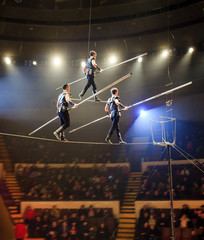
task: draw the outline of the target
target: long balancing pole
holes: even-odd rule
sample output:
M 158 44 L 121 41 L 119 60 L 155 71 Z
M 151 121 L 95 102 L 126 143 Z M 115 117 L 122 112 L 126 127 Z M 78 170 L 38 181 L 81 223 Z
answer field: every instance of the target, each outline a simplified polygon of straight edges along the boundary
M 174 240 L 175 240 L 175 234 L 174 217 L 173 200 L 173 183 L 172 172 L 171 155 L 171 151 L 170 146 L 171 145 L 167 144 L 168 160 L 168 168 L 169 182 L 169 186 L 170 202 L 170 208 L 171 224 L 171 232 L 172 236 L 171 239 Z
M 86 102 L 90 99 L 100 94 L 110 88 L 126 79 L 132 75 L 132 73 L 129 73 L 127 74 L 121 78 L 115 81 L 107 86 L 96 93 L 92 95 L 78 103 L 78 105 L 80 105 Z
M 127 60 L 121 62 L 111 66 L 104 69 L 102 70 L 105 71 L 110 69 L 121 65 L 127 63 L 136 59 L 144 56 L 148 54 L 147 53 L 143 53 L 145 54 L 142 54 L 138 56 L 136 56 Z M 71 85 L 80 81 L 86 78 L 87 77 L 83 77 L 81 78 L 76 80 L 68 84 Z M 58 90 L 62 88 L 64 86 L 61 86 L 57 88 L 55 89 Z M 98 73 L 100 73 L 99 71 Z
M 92 124 L 102 120 L 108 117 L 108 115 L 107 115 L 105 116 L 104 116 L 93 121 L 81 126 L 70 131 L 68 132 L 71 133 L 72 133 L 81 129 L 82 128 L 86 127 Z
M 189 82 L 174 88 L 166 91 L 164 92 L 151 97 L 136 103 L 129 106 L 128 107 L 128 108 L 132 108 L 133 107 L 141 104 L 146 102 L 157 98 L 167 94 L 171 93 L 187 86 L 191 85 L 192 84 L 192 80 L 191 82 Z
M 86 102 L 90 99 L 96 96 L 110 88 L 126 79 L 132 75 L 132 73 L 128 73 L 128 74 L 119 79 L 112 83 L 107 86 L 96 93 L 85 99 L 76 105 L 78 105 L 78 106 Z M 57 119 L 59 117 L 57 116 L 55 117 L 35 130 L 28 134 L 30 136 L 37 132 L 38 131 L 46 126 L 50 123 Z
M 30 136 L 34 134 L 35 133 L 49 124 L 59 118 L 58 117 L 57 115 L 56 117 L 55 117 L 41 126 L 30 133 L 28 135 Z
M 132 108 L 133 107 L 141 104 L 146 102 L 157 98 L 166 94 L 168 94 L 172 92 L 176 91 L 189 85 L 193 83 L 191 82 L 187 82 L 189 83 L 184 84 L 169 90 L 164 92 L 151 97 L 136 103 L 129 106 L 128 107 L 128 108 Z M 108 116 L 107 115 L 103 117 L 102 117 L 91 122 L 81 126 L 77 128 L 70 131 L 69 133 L 71 133 L 90 125 L 101 120 L 106 119 L 104 118 Z M 125 110 L 124 108 L 120 110 Z

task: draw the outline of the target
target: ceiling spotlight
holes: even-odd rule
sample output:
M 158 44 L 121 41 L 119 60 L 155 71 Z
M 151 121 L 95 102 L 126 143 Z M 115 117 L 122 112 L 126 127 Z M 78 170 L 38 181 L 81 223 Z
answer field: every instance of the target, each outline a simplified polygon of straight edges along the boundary
M 61 63 L 61 59 L 59 57 L 55 57 L 53 60 L 53 62 L 55 66 L 59 66 Z
M 188 51 L 190 52 L 188 53 L 193 53 L 194 52 L 194 48 L 192 47 L 190 47 Z
M 169 54 L 169 50 L 164 50 L 162 53 L 163 58 L 164 57 L 167 57 Z
M 81 65 L 83 68 L 86 66 L 86 62 L 84 61 L 83 62 L 82 60 Z
M 147 113 L 143 110 L 141 110 L 140 113 L 141 116 L 145 116 L 146 114 Z
M 12 64 L 11 63 L 11 59 L 8 57 L 5 58 L 5 63 L 8 65 Z
M 138 59 L 138 62 L 142 62 L 143 60 L 142 56 L 141 58 L 140 56 Z
M 35 67 L 37 65 L 37 61 L 33 61 L 32 63 Z
M 116 56 L 112 56 L 109 58 L 109 62 L 113 64 L 113 62 L 114 64 L 117 60 Z

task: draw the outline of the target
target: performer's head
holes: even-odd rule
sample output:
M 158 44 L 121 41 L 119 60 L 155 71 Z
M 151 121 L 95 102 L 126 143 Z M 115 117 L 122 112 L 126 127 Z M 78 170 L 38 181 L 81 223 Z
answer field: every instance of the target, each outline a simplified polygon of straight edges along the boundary
M 63 90 L 69 92 L 70 90 L 70 88 L 68 84 L 66 84 L 63 86 Z
M 112 88 L 111 90 L 111 94 L 117 96 L 118 96 L 118 89 L 116 88 Z
M 92 50 L 89 52 L 89 56 L 91 57 L 95 57 L 95 59 L 97 55 L 96 51 Z

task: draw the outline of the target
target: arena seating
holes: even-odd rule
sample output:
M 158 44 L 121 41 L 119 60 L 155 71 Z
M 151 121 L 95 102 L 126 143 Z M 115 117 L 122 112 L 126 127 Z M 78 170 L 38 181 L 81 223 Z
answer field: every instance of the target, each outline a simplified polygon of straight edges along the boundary
M 17 177 L 21 187 L 25 192 L 25 196 L 24 200 L 60 200 L 58 201 L 67 200 L 118 200 L 123 198 L 124 191 L 128 177 L 127 172 L 123 167 L 113 168 L 108 168 L 104 165 L 98 169 L 93 167 L 92 169 L 86 169 L 77 167 L 69 168 L 50 168 L 46 167 L 42 168 L 37 168 L 39 167 L 33 165 L 32 167 L 26 167 L 24 168 L 20 166 L 17 169 Z
M 45 209 L 37 209 L 34 210 L 29 207 L 29 205 L 24 215 L 26 225 L 27 223 L 29 236 L 31 238 L 41 238 L 52 239 L 55 234 L 57 239 L 88 239 L 87 235 L 88 236 L 94 236 L 93 240 L 94 239 L 108 239 L 113 232 L 115 228 L 116 224 L 116 218 L 115 220 L 112 213 L 112 209 L 95 209 L 92 205 L 87 209 L 83 206 L 79 209 L 73 209 L 69 210 L 63 209 L 57 209 L 54 205 L 51 210 Z M 65 236 L 63 236 L 63 224 L 65 227 L 65 229 L 68 234 Z M 72 237 L 72 229 L 75 229 L 74 233 Z
M 202 172 L 193 165 L 173 165 L 173 173 L 174 195 L 174 199 L 177 200 L 191 199 L 193 200 L 200 199 L 204 199 L 204 178 Z M 155 167 L 148 167 L 146 171 L 143 174 L 143 180 L 141 186 L 141 190 L 137 196 L 137 200 L 165 200 L 169 199 L 169 194 L 168 190 L 169 186 L 168 181 L 168 166 L 157 166 Z M 198 167 L 203 168 L 202 164 Z
M 140 216 L 137 223 L 136 232 L 136 239 L 141 240 L 149 239 L 152 237 L 151 239 L 169 240 L 171 236 L 170 219 L 170 209 L 148 209 L 145 205 L 140 211 Z M 197 239 L 201 240 L 204 236 L 203 225 L 204 227 L 204 205 L 201 206 L 200 209 L 189 209 L 187 205 L 184 204 L 182 209 L 175 209 L 174 212 L 175 235 L 176 239 L 189 240 L 193 239 Z

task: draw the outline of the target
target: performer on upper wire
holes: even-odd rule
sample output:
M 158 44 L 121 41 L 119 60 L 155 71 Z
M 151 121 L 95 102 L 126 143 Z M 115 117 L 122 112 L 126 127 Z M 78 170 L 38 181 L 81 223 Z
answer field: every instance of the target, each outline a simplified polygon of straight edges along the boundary
M 106 112 L 110 117 L 112 121 L 112 125 L 105 140 L 108 143 L 112 144 L 111 139 L 111 137 L 115 129 L 116 133 L 116 134 L 118 138 L 119 144 L 126 144 L 126 142 L 124 142 L 121 136 L 119 125 L 119 120 L 121 115 L 119 107 L 120 106 L 126 110 L 128 110 L 128 107 L 125 107 L 122 103 L 121 105 L 120 100 L 118 94 L 118 89 L 116 88 L 112 88 L 111 91 L 112 96 L 108 100 L 106 104 L 105 109 Z M 109 112 L 109 108 L 111 112 L 110 114 Z
M 68 84 L 65 84 L 63 87 L 63 91 L 58 97 L 57 106 L 58 114 L 61 126 L 60 128 L 59 128 L 53 133 L 58 140 L 60 141 L 64 141 L 68 142 L 67 138 L 66 140 L 65 137 L 65 129 L 69 127 L 70 125 L 70 118 L 69 114 L 70 106 L 72 106 L 72 108 L 77 108 L 78 106 L 78 105 L 72 102 L 70 96 L 70 88 Z
M 85 75 L 86 75 L 87 80 L 87 84 L 86 85 L 82 91 L 79 95 L 80 99 L 82 99 L 84 95 L 90 86 L 92 85 L 92 90 L 93 94 L 95 94 L 97 89 L 94 79 L 95 75 L 95 70 L 97 69 L 101 72 L 103 72 L 103 70 L 99 68 L 99 67 L 96 63 L 96 59 L 97 53 L 93 50 L 91 50 L 89 54 L 89 59 L 87 61 L 86 65 L 83 70 Z M 96 97 L 94 97 L 95 102 L 96 101 L 100 101 L 100 99 Z

